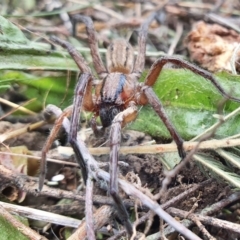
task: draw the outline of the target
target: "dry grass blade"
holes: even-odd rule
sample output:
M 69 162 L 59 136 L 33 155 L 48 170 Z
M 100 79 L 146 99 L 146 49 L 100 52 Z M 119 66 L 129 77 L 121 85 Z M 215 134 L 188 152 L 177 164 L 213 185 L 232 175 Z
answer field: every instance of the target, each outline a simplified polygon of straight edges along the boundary
M 59 225 L 71 227 L 76 228 L 80 225 L 82 221 L 72 218 L 44 211 L 31 208 L 17 205 L 1 202 L 0 201 L 0 206 L 9 211 L 10 212 L 14 212 L 27 217 L 31 219 L 43 221 L 56 224 Z

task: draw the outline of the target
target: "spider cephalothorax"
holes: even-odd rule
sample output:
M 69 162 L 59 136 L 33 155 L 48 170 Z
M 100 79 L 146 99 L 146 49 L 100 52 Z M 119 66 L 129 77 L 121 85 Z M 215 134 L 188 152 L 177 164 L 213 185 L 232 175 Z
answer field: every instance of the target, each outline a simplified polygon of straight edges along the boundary
M 120 146 L 121 132 L 122 127 L 136 118 L 138 113 L 138 105 L 150 104 L 155 111 L 164 123 L 177 145 L 179 155 L 182 159 L 186 156 L 183 146 L 183 141 L 168 118 L 165 112 L 162 104 L 153 90 L 152 87 L 157 80 L 160 73 L 164 65 L 168 63 L 174 64 L 180 67 L 188 69 L 204 77 L 213 83 L 222 95 L 240 103 L 240 99 L 229 96 L 210 73 L 192 64 L 174 57 L 166 57 L 160 58 L 155 61 L 143 83 L 139 83 L 139 79 L 141 74 L 144 69 L 147 31 L 149 25 L 156 15 L 154 13 L 144 22 L 139 31 L 138 46 L 138 53 L 135 60 L 132 46 L 126 41 L 122 39 L 113 41 L 109 46 L 107 52 L 107 63 L 105 68 L 99 54 L 97 40 L 92 20 L 88 17 L 78 15 L 74 18 L 85 23 L 88 36 L 88 39 L 94 66 L 100 80 L 96 80 L 87 64 L 81 54 L 70 44 L 55 37 L 50 40 L 66 48 L 78 66 L 81 72 L 75 91 L 69 137 L 69 141 L 73 148 L 83 172 L 83 176 L 85 181 L 87 180 L 87 172 L 82 155 L 77 143 L 77 134 L 80 110 L 84 110 L 94 112 L 92 126 L 95 133 L 97 132 L 96 117 L 100 116 L 103 128 L 111 126 L 110 135 L 110 148 L 111 150 L 109 158 L 110 162 L 110 193 L 116 205 L 119 215 L 127 230 L 129 235 L 132 234 L 132 227 L 128 217 L 128 214 L 121 199 L 118 194 L 117 174 L 118 151 Z M 42 172 L 40 176 L 39 190 L 42 188 L 45 171 L 44 163 L 42 163 Z

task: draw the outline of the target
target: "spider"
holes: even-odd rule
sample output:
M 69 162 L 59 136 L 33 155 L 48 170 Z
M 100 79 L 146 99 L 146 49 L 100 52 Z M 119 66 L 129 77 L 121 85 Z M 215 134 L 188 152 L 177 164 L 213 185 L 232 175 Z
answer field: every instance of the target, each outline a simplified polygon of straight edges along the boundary
M 87 35 L 93 61 L 94 67 L 100 80 L 96 80 L 84 58 L 71 44 L 55 37 L 51 37 L 51 41 L 61 46 L 67 50 L 81 71 L 75 90 L 69 137 L 69 141 L 73 148 L 83 172 L 84 181 L 86 182 L 87 178 L 87 171 L 79 149 L 77 146 L 77 135 L 80 110 L 93 112 L 92 124 L 92 128 L 95 134 L 101 133 L 96 124 L 96 119 L 99 115 L 101 121 L 103 130 L 110 127 L 110 154 L 109 158 L 110 162 L 110 182 L 109 191 L 115 203 L 120 219 L 124 224 L 130 236 L 132 233 L 132 226 L 121 198 L 118 193 L 117 174 L 120 143 L 121 141 L 121 129 L 128 123 L 135 120 L 138 114 L 138 106 L 150 104 L 167 128 L 176 144 L 180 158 L 184 158 L 186 154 L 183 148 L 183 140 L 176 130 L 165 112 L 163 105 L 154 92 L 152 88 L 162 70 L 163 66 L 168 63 L 176 65 L 182 68 L 186 68 L 212 82 L 212 83 L 222 95 L 229 99 L 240 102 L 240 99 L 230 96 L 219 84 L 212 74 L 186 61 L 172 57 L 163 57 L 156 60 L 153 64 L 143 83 L 138 81 L 144 69 L 147 33 L 149 25 L 155 17 L 156 13 L 150 16 L 142 25 L 139 32 L 138 43 L 138 53 L 134 62 L 134 52 L 132 47 L 129 42 L 123 39 L 114 40 L 108 47 L 106 57 L 107 66 L 105 67 L 100 57 L 96 35 L 92 20 L 89 17 L 80 15 L 75 16 L 75 20 L 84 22 L 86 26 Z M 45 167 L 43 167 L 39 183 L 39 191 L 42 188 L 45 175 Z

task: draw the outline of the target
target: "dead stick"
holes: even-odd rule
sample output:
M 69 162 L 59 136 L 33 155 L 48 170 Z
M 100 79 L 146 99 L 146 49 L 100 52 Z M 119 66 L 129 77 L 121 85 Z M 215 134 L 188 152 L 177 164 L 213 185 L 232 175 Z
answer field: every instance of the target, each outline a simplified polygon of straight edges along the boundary
M 233 223 L 228 221 L 218 219 L 213 217 L 205 216 L 198 214 L 191 213 L 190 216 L 198 218 L 199 220 L 205 224 L 213 226 L 220 228 L 223 228 L 230 231 L 235 232 L 240 234 L 240 224 Z M 171 215 L 179 216 L 177 217 L 185 218 L 185 215 L 186 217 L 188 213 L 189 212 L 185 211 L 171 207 L 167 210 Z

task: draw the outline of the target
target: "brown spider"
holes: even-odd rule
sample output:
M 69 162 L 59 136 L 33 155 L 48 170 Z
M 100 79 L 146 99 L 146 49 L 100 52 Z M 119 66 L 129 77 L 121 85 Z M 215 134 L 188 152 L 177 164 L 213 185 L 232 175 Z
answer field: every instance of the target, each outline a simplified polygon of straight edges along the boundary
M 235 98 L 226 93 L 213 76 L 208 72 L 192 64 L 174 57 L 162 57 L 154 62 L 143 84 L 138 81 L 144 69 L 146 45 L 147 30 L 151 22 L 155 17 L 154 13 L 144 22 L 139 31 L 138 46 L 138 54 L 134 63 L 134 54 L 132 46 L 125 40 L 121 39 L 115 40 L 110 45 L 107 50 L 107 69 L 104 65 L 99 55 L 97 39 L 92 20 L 88 17 L 79 15 L 74 18 L 85 23 L 88 36 L 88 40 L 94 66 L 100 80 L 95 80 L 91 70 L 81 54 L 70 44 L 55 37 L 51 38 L 52 41 L 60 45 L 68 51 L 78 66 L 81 72 L 75 91 L 71 121 L 69 141 L 73 148 L 83 172 L 84 181 L 86 182 L 87 178 L 87 171 L 80 151 L 77 145 L 77 135 L 80 110 L 93 112 L 92 126 L 94 133 L 99 134 L 99 131 L 96 125 L 96 117 L 100 117 L 104 129 L 111 126 L 110 135 L 110 193 L 116 205 L 120 218 L 124 224 L 130 236 L 132 233 L 132 226 L 129 220 L 127 212 L 121 199 L 118 194 L 117 173 L 117 167 L 121 137 L 121 129 L 128 123 L 136 119 L 138 112 L 138 105 L 143 105 L 150 104 L 164 123 L 177 145 L 179 156 L 183 159 L 186 155 L 183 147 L 183 141 L 168 118 L 162 104 L 154 92 L 152 88 L 162 70 L 163 66 L 167 63 L 171 63 L 183 68 L 189 69 L 195 73 L 200 75 L 212 82 L 222 95 L 229 99 L 240 102 L 240 99 Z M 43 185 L 45 174 L 45 161 L 42 165 L 42 172 L 40 176 L 39 187 L 40 191 Z M 94 88 L 94 94 L 91 93 Z

